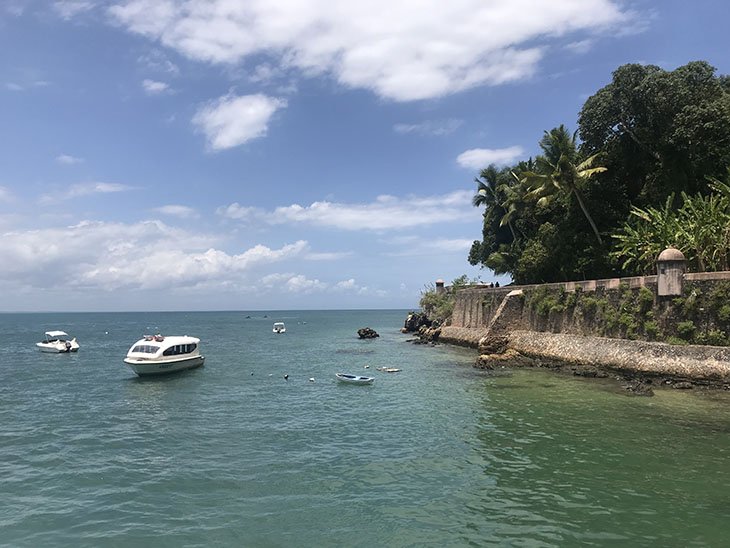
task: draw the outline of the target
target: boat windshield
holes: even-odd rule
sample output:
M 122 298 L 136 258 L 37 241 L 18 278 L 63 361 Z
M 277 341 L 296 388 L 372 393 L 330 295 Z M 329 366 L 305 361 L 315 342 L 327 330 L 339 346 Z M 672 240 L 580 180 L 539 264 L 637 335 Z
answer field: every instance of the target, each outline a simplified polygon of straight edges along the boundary
M 152 345 L 136 345 L 132 350 L 132 352 L 139 353 L 154 353 L 158 352 L 160 347 Z

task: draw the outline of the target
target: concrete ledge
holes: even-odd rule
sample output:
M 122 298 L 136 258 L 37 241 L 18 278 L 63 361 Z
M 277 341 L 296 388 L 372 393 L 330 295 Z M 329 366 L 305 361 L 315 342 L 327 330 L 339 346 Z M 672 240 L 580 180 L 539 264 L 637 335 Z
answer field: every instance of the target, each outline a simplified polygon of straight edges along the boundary
M 589 365 L 608 368 L 631 373 L 701 380 L 706 380 L 712 383 L 730 383 L 730 348 L 692 345 L 680 346 L 640 341 L 526 331 L 514 331 L 508 335 L 507 347 L 529 357 L 560 361 L 570 364 Z
M 443 343 L 469 347 L 474 348 L 478 348 L 480 339 L 487 334 L 488 328 L 471 328 L 447 326 L 441 328 L 441 333 L 438 340 Z

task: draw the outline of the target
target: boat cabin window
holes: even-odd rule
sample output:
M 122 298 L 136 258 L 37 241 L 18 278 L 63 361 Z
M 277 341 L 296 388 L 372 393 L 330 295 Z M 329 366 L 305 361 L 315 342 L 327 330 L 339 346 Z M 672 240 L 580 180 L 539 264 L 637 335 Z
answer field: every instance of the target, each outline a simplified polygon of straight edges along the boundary
M 168 348 L 163 352 L 163 355 L 168 356 L 172 355 L 187 354 L 193 352 L 196 348 L 197 344 L 184 344 L 182 345 L 175 345 Z
M 159 350 L 159 346 L 149 345 L 138 345 L 133 348 L 132 352 L 147 353 L 155 353 Z

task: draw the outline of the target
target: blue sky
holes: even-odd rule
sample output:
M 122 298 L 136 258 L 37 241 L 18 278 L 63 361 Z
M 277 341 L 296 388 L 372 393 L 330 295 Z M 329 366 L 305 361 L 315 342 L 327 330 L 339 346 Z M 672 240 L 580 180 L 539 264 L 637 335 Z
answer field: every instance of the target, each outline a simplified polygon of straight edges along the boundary
M 373 0 L 369 2 L 306 0 L 5 0 L 0 6 L 0 70 L 0 311 L 30 311 L 355 308 L 414 308 L 425 283 L 461 276 L 508 282 L 465 261 L 471 242 L 481 236 L 481 212 L 470 205 L 478 172 L 491 162 L 510 163 L 535 154 L 543 131 L 563 123 L 573 129 L 584 99 L 610 81 L 612 70 L 628 62 L 651 63 L 669 70 L 693 60 L 707 60 L 723 74 L 730 73 L 727 3 L 719 1 L 519 0 Z

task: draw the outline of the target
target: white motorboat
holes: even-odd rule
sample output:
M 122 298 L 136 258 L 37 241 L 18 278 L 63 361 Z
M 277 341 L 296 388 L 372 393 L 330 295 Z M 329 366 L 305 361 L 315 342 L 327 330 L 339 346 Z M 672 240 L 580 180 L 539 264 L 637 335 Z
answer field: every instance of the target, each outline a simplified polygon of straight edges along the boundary
M 204 364 L 204 356 L 200 355 L 198 338 L 186 336 L 176 336 L 148 335 L 138 341 L 130 348 L 124 361 L 139 376 L 163 374 L 199 367 Z
M 273 333 L 285 333 L 286 331 L 285 325 L 284 322 L 277 322 L 273 324 Z
M 69 335 L 62 331 L 47 331 L 45 334 L 45 340 L 35 344 L 41 352 L 52 353 L 65 353 L 78 351 L 79 346 L 75 338 L 68 340 Z
M 375 378 L 365 376 L 353 375 L 341 373 L 336 373 L 335 377 L 341 382 L 353 384 L 372 384 Z

